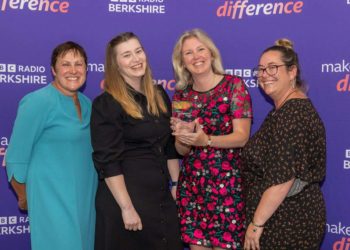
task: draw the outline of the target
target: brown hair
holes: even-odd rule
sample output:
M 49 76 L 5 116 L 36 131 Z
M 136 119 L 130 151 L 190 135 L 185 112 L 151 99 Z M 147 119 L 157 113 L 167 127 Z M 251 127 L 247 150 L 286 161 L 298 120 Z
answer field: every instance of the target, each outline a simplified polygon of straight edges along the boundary
M 272 46 L 268 48 L 263 51 L 262 55 L 270 51 L 277 51 L 281 53 L 282 55 L 281 60 L 282 58 L 283 63 L 289 68 L 293 66 L 295 66 L 297 70 L 297 72 L 295 82 L 295 86 L 300 89 L 304 91 L 306 91 L 306 87 L 304 83 L 301 78 L 301 73 L 298 55 L 294 50 L 293 47 L 293 42 L 288 39 L 284 38 L 282 39 L 278 39 L 273 46 Z
M 51 58 L 51 67 L 55 68 L 55 67 L 58 57 L 62 57 L 66 55 L 68 52 L 73 51 L 73 53 L 81 55 L 83 57 L 86 67 L 87 65 L 87 56 L 85 51 L 83 47 L 82 47 L 78 44 L 72 41 L 67 41 L 55 47 L 52 53 Z
M 128 114 L 134 118 L 141 119 L 143 118 L 142 109 L 138 103 L 136 102 L 125 81 L 118 69 L 116 57 L 117 57 L 115 48 L 120 44 L 134 38 L 141 43 L 138 37 L 133 32 L 126 32 L 118 35 L 111 40 L 108 44 L 106 50 L 105 73 L 105 79 L 104 90 L 113 96 L 115 100 L 117 100 L 125 111 Z M 147 60 L 146 70 L 144 75 L 142 78 L 141 89 L 146 97 L 147 101 L 147 108 L 150 113 L 156 116 L 160 116 L 160 112 L 166 113 L 167 108 L 161 94 L 154 85 L 150 67 Z

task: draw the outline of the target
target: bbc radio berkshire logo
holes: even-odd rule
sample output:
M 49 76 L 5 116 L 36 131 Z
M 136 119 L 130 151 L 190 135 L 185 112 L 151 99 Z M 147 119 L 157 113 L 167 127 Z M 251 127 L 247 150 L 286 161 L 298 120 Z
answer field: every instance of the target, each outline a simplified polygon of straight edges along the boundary
M 9 235 L 28 234 L 30 233 L 29 219 L 28 216 L 2 216 L 4 217 L 0 217 L 0 235 L 2 236 Z
M 47 76 L 45 75 L 46 69 L 44 66 L 32 65 L 26 65 L 12 64 L 0 63 L 0 84 L 5 84 L 3 83 L 12 84 L 47 84 Z
M 68 1 L 52 0 L 0 0 L 0 10 L 5 12 L 10 10 L 21 11 L 45 12 L 57 13 L 61 13 L 63 14 L 68 13 L 70 4 Z
M 165 14 L 166 12 L 166 8 L 165 1 L 167 0 L 109 0 L 108 9 L 109 12 L 120 13 L 125 13 L 146 14 Z

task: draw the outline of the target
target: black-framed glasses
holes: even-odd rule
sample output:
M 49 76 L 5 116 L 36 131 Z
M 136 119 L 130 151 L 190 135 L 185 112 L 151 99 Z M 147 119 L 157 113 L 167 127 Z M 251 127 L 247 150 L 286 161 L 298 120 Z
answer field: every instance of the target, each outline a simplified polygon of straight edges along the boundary
M 269 76 L 273 76 L 277 74 L 278 70 L 279 67 L 284 66 L 289 66 L 285 64 L 281 64 L 279 65 L 270 65 L 266 67 L 257 67 L 253 69 L 253 76 L 256 77 L 262 77 L 265 71 Z

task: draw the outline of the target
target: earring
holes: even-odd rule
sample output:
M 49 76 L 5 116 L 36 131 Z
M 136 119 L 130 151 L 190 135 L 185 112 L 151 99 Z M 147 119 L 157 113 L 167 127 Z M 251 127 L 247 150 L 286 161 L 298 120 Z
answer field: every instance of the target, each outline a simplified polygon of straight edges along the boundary
M 296 85 L 296 79 L 291 80 L 292 83 L 291 84 L 293 89 L 295 89 Z

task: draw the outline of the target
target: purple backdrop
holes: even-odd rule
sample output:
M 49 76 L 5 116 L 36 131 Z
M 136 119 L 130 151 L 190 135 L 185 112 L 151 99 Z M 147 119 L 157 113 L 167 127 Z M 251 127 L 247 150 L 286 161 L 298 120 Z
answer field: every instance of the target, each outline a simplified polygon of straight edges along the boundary
M 133 31 L 141 38 L 150 60 L 156 83 L 164 86 L 171 96 L 173 92 L 174 84 L 171 62 L 171 55 L 174 44 L 180 34 L 187 29 L 202 28 L 212 37 L 221 51 L 227 72 L 242 75 L 245 80 L 253 99 L 254 115 L 253 132 L 257 129 L 271 106 L 264 98 L 251 75 L 251 70 L 257 63 L 261 51 L 272 44 L 278 38 L 286 37 L 294 41 L 301 61 L 303 77 L 309 86 L 309 95 L 322 117 L 327 129 L 327 176 L 323 186 L 327 207 L 327 232 L 322 246 L 322 250 L 350 250 L 350 208 L 347 192 L 350 188 L 350 116 L 347 110 L 350 105 L 350 33 L 350 0 L 324 0 L 320 1 L 302 0 L 243 0 L 97 0 L 74 1 L 70 0 L 0 0 L 0 116 L 1 120 L 0 129 L 0 202 L 0 248 L 8 250 L 30 250 L 28 217 L 18 210 L 15 197 L 7 182 L 3 159 L 11 133 L 18 102 L 23 95 L 44 86 L 52 80 L 49 66 L 51 51 L 57 44 L 67 40 L 73 40 L 84 46 L 89 56 L 89 71 L 85 94 L 92 98 L 101 92 L 100 85 L 103 78 L 105 45 L 111 38 L 120 32 Z

